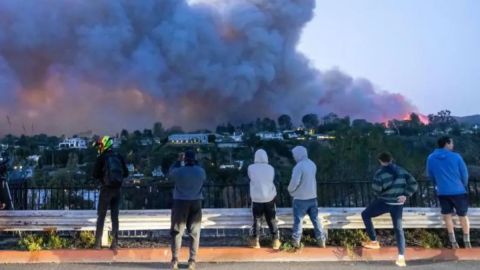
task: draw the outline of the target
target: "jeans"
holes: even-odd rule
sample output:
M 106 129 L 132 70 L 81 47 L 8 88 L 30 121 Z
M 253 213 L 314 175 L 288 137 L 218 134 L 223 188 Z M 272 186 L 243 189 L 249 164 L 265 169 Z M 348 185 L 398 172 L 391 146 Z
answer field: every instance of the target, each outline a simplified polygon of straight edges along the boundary
M 313 199 L 305 200 L 300 200 L 294 199 L 293 204 L 294 223 L 293 228 L 293 232 L 292 237 L 295 242 L 300 242 L 302 235 L 303 229 L 302 227 L 303 223 L 303 219 L 307 213 L 314 227 L 314 233 L 317 240 L 319 239 L 326 240 L 326 235 L 318 217 L 318 203 L 316 198 Z
M 362 218 L 364 222 L 367 233 L 371 241 L 376 241 L 376 235 L 374 227 L 372 222 L 372 218 L 379 216 L 386 213 L 390 213 L 394 229 L 397 246 L 400 255 L 404 255 L 405 251 L 405 238 L 402 223 L 403 205 L 390 205 L 379 199 L 375 199 L 362 213 Z
M 252 205 L 253 222 L 252 231 L 252 236 L 258 238 L 260 234 L 262 222 L 262 218 L 264 217 L 268 225 L 271 234 L 274 239 L 279 239 L 279 232 L 276 217 L 276 211 L 275 200 L 265 203 L 257 203 L 253 202 Z
M 120 188 L 102 187 L 100 191 L 97 214 L 96 234 L 95 238 L 98 245 L 101 241 L 103 235 L 103 231 L 106 214 L 109 207 L 111 211 L 112 231 L 112 235 L 113 241 L 118 241 L 119 221 L 120 190 Z
M 170 233 L 172 238 L 171 242 L 172 260 L 178 261 L 178 256 L 182 243 L 182 239 L 185 228 L 186 228 L 191 241 L 190 244 L 190 257 L 189 261 L 195 261 L 197 252 L 199 248 L 202 217 L 202 200 L 174 200 L 171 215 L 171 228 Z

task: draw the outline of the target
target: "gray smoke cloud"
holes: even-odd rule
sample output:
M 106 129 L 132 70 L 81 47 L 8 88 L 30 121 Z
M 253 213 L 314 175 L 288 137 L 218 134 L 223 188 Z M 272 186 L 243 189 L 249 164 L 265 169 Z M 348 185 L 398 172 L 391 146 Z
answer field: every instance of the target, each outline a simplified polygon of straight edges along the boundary
M 379 91 L 367 80 L 353 78 L 337 70 L 321 72 L 312 67 L 307 58 L 296 50 L 302 29 L 313 16 L 315 0 L 223 0 L 219 1 L 151 0 L 134 1 L 122 0 L 85 1 L 81 0 L 58 1 L 54 0 L 31 1 L 3 0 L 0 4 L 0 115 L 9 115 L 13 125 L 0 124 L 0 133 L 21 132 L 21 126 L 35 124 L 35 132 L 67 134 L 92 129 L 98 132 L 118 132 L 121 128 L 142 129 L 159 120 L 167 126 L 179 125 L 189 129 L 212 127 L 219 123 L 248 121 L 260 117 L 276 117 L 284 112 L 298 120 L 306 113 L 326 114 L 330 112 L 377 121 L 403 116 L 416 109 L 400 95 Z

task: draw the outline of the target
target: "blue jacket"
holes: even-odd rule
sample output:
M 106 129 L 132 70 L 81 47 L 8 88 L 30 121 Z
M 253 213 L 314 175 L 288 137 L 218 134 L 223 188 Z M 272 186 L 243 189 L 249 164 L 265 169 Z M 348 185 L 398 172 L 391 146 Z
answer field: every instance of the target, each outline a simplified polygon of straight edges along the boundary
M 457 153 L 444 149 L 437 149 L 432 153 L 430 154 L 427 160 L 427 174 L 436 187 L 438 195 L 459 195 L 467 193 L 468 179 L 468 173 L 466 165 L 461 156 Z
M 189 166 L 182 166 L 174 165 L 170 170 L 169 175 L 169 179 L 174 181 L 175 185 L 173 193 L 173 200 L 199 200 L 203 199 L 202 190 L 204 184 L 206 180 L 206 174 L 203 168 L 197 165 Z

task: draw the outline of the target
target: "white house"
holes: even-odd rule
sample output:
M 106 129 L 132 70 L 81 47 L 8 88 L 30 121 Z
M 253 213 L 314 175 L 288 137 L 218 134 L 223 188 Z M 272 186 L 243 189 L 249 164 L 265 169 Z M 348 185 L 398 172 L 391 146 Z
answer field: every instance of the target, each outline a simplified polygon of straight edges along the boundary
M 223 164 L 218 167 L 223 170 L 228 169 L 236 169 L 241 170 L 243 168 L 244 162 L 243 160 L 236 160 L 232 163 L 234 164 Z
M 232 138 L 234 142 L 239 142 L 239 143 L 243 142 L 243 136 L 244 136 L 243 132 L 234 132 L 233 135 L 230 136 L 231 140 Z
M 162 171 L 161 167 L 159 166 L 160 167 L 156 167 L 152 172 L 152 176 L 155 177 L 163 177 L 165 176 Z
M 208 138 L 209 134 L 203 133 L 199 133 L 197 134 L 173 134 L 168 137 L 168 141 L 173 144 L 208 144 Z
M 384 134 L 387 135 L 392 135 L 396 134 L 396 131 L 392 129 L 388 128 L 386 130 L 385 128 Z
M 61 149 L 87 149 L 87 143 L 84 139 L 77 137 L 73 138 L 67 138 L 58 145 L 58 148 Z
M 333 140 L 337 137 L 334 136 L 322 134 L 315 134 L 311 136 L 313 137 L 317 140 L 322 141 L 329 140 Z
M 29 161 L 36 163 L 38 163 L 38 162 L 41 157 L 40 155 L 31 155 L 27 157 L 26 160 Z
M 283 140 L 283 134 L 280 132 L 258 132 L 260 133 L 256 133 L 256 136 L 260 137 L 261 140 Z

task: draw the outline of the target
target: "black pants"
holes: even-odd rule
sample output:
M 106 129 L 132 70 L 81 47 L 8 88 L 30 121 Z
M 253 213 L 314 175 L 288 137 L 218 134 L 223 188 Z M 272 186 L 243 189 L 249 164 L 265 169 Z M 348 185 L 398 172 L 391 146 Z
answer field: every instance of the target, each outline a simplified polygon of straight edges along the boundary
M 112 235 L 113 241 L 118 241 L 119 221 L 119 216 L 120 192 L 120 188 L 102 187 L 100 191 L 97 214 L 96 239 L 96 244 L 100 243 L 103 235 L 103 231 L 106 214 L 109 207 L 111 211 L 112 231 Z
M 279 233 L 276 216 L 276 209 L 275 200 L 265 203 L 257 203 L 253 202 L 252 205 L 253 221 L 252 232 L 252 236 L 259 238 L 262 224 L 262 217 L 264 217 L 268 225 L 271 234 L 274 239 L 279 239 Z
M 195 261 L 197 252 L 199 248 L 202 216 L 202 200 L 174 200 L 171 215 L 171 229 L 170 233 L 172 238 L 171 240 L 172 260 L 178 260 L 179 251 L 181 247 L 183 234 L 186 227 L 190 240 L 190 257 L 189 261 Z

